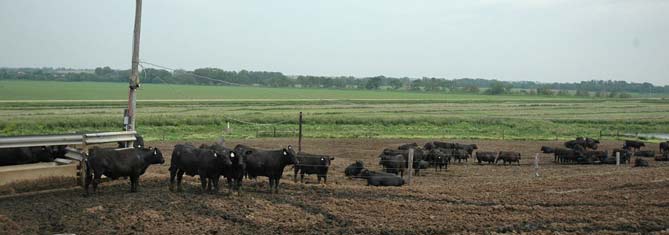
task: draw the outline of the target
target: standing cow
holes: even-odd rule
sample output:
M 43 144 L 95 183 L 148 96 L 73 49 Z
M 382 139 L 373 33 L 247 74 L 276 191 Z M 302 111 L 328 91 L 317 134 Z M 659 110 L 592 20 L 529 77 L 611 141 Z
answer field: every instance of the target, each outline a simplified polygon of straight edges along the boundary
M 481 164 L 482 162 L 486 162 L 489 164 L 491 164 L 495 162 L 496 158 L 496 153 L 494 152 L 476 152 L 476 158 L 478 162 L 478 164 Z
M 303 153 L 297 153 L 297 160 L 299 164 L 294 165 L 294 182 L 297 182 L 297 178 L 298 172 L 300 175 L 300 182 L 304 183 L 304 174 L 316 174 L 319 185 L 322 178 L 326 184 L 327 182 L 327 176 L 328 170 L 332 160 L 334 160 L 334 157 L 323 155 L 319 155 Z
M 174 147 L 172 155 L 170 170 L 170 190 L 174 190 L 174 182 L 176 176 L 177 191 L 182 191 L 181 184 L 184 174 L 191 176 L 199 175 L 200 178 L 202 191 L 208 191 L 212 193 L 218 192 L 219 186 L 219 181 L 223 168 L 232 164 L 230 158 L 235 156 L 234 152 L 218 152 L 205 146 L 198 148 L 188 144 L 179 144 Z
M 667 142 L 661 142 L 659 145 L 659 152 L 661 153 L 668 152 L 669 150 L 669 141 L 665 141 Z
M 518 166 L 521 158 L 521 154 L 517 152 L 507 151 L 503 151 L 499 152 L 497 157 L 495 161 L 496 165 L 500 160 L 502 160 L 504 165 L 505 165 L 508 163 L 510 164 L 514 162 L 517 162 Z
M 288 147 L 281 150 L 262 150 L 256 149 L 250 150 L 246 149 L 248 154 L 245 160 L 247 173 L 250 178 L 254 178 L 258 176 L 267 176 L 269 179 L 270 188 L 269 189 L 271 193 L 274 187 L 274 192 L 278 194 L 279 183 L 286 165 L 299 164 L 296 155 L 291 146 Z M 238 149 L 239 145 L 234 149 Z
M 643 147 L 645 147 L 645 143 L 641 141 L 629 140 L 625 140 L 624 144 L 623 145 L 623 149 L 630 150 L 634 150 L 636 151 Z
M 226 178 L 228 186 L 229 191 L 232 192 L 233 190 L 240 191 L 242 185 L 242 181 L 244 176 L 246 167 L 243 155 L 237 153 L 233 150 L 225 147 L 221 144 L 217 143 L 210 146 L 201 146 L 213 150 L 220 154 L 229 154 L 231 163 L 231 165 L 223 165 L 221 174 Z
M 131 187 L 130 192 L 137 192 L 139 177 L 144 174 L 147 168 L 153 164 L 164 164 L 164 157 L 158 148 L 141 148 L 125 149 L 119 150 L 94 148 L 91 152 L 89 157 L 85 161 L 87 167 L 85 185 L 86 194 L 89 193 L 88 187 L 92 182 L 93 186 L 93 192 L 95 193 L 100 182 L 101 176 L 103 175 L 114 180 L 120 177 L 129 177 L 131 182 Z

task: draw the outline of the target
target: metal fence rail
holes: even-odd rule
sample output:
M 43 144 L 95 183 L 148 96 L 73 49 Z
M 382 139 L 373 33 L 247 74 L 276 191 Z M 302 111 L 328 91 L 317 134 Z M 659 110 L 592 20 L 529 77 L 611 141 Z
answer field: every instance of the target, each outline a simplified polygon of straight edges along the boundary
M 122 142 L 132 142 L 136 141 L 136 131 L 124 131 L 122 132 L 110 132 L 82 134 L 49 135 L 39 136 L 26 136 L 0 137 L 0 148 L 36 147 L 49 146 L 61 146 L 65 145 L 70 146 L 76 145 L 80 148 L 67 147 L 65 157 L 77 161 L 76 173 L 72 172 L 73 177 L 75 175 L 79 178 L 79 182 L 83 187 L 85 179 L 86 164 L 82 164 L 88 153 L 89 145 Z M 18 179 L 33 179 L 45 176 L 51 176 L 55 174 L 55 168 L 67 169 L 58 165 L 50 166 L 40 166 L 42 165 L 26 170 L 16 166 L 12 166 L 2 167 L 2 173 L 6 183 Z M 66 174 L 62 170 L 57 174 Z M 43 163 L 38 163 L 34 165 L 45 164 Z

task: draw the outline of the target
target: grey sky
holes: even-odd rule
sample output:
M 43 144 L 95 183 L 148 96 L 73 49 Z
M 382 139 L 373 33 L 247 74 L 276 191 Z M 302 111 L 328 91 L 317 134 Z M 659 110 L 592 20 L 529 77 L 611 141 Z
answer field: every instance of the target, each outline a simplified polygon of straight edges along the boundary
M 474 77 L 548 82 L 608 79 L 669 84 L 669 0 L 522 0 L 512 1 L 490 0 L 421 1 L 391 0 L 202 1 L 144 0 L 141 52 L 142 60 L 178 68 L 217 67 L 228 70 L 256 70 L 277 71 L 289 74 L 415 77 L 440 77 L 451 78 Z M 133 0 L 100 1 L 0 0 L 0 67 L 57 67 L 90 68 L 108 65 L 114 68 L 129 68 L 134 7 Z

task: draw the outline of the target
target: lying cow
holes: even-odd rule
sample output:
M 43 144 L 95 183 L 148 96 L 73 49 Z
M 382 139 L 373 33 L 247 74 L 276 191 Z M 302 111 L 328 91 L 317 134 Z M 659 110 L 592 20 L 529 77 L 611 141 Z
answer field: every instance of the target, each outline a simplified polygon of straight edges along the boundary
M 57 148 L 44 146 L 42 147 L 31 147 L 9 148 L 0 148 L 0 166 L 13 165 L 34 163 L 41 162 L 49 162 L 53 161 L 57 154 Z
M 327 182 L 327 174 L 332 160 L 334 160 L 334 157 L 323 155 L 319 155 L 303 153 L 298 153 L 296 157 L 299 163 L 299 164 L 294 165 L 294 182 L 297 182 L 297 178 L 298 172 L 300 175 L 300 182 L 304 183 L 304 174 L 316 174 L 319 185 L 322 178 L 326 184 Z
M 356 161 L 356 162 L 346 167 L 344 172 L 346 177 L 355 177 L 360 176 L 361 171 L 364 169 L 364 165 L 363 161 L 359 160 Z
M 370 171 L 366 169 L 361 172 L 361 177 L 367 179 L 367 186 L 401 186 L 406 182 L 402 178 L 396 175 L 388 173 Z
M 130 192 L 137 192 L 139 177 L 144 174 L 147 168 L 153 164 L 164 164 L 164 157 L 158 148 L 138 148 L 117 150 L 111 149 L 102 149 L 97 147 L 92 149 L 89 156 L 85 161 L 87 167 L 85 185 L 85 189 L 87 196 L 89 192 L 88 188 L 91 183 L 93 184 L 93 191 L 95 194 L 102 175 L 114 180 L 120 177 L 129 177 L 131 184 Z
M 669 152 L 665 152 L 661 155 L 659 155 L 655 157 L 655 160 L 658 161 L 669 161 Z
M 634 153 L 634 156 L 641 157 L 655 157 L 655 151 L 649 150 L 642 150 Z
M 482 162 L 486 162 L 489 164 L 491 164 L 495 162 L 496 158 L 497 157 L 495 152 L 476 152 L 476 158 L 478 162 L 478 164 L 481 164 Z
M 517 162 L 518 166 L 521 158 L 521 154 L 517 152 L 507 151 L 500 151 L 497 156 L 495 163 L 496 164 L 501 160 L 502 160 L 504 165 L 505 165 L 508 163 L 510 164 L 514 162 Z
M 288 165 L 299 164 L 295 153 L 290 145 L 288 147 L 280 150 L 264 150 L 249 148 L 245 149 L 245 158 L 246 170 L 248 177 L 253 178 L 260 176 L 265 176 L 269 178 L 270 192 L 272 192 L 272 188 L 274 188 L 274 192 L 278 193 L 279 182 L 283 174 L 284 168 Z M 243 149 L 239 145 L 234 149 Z

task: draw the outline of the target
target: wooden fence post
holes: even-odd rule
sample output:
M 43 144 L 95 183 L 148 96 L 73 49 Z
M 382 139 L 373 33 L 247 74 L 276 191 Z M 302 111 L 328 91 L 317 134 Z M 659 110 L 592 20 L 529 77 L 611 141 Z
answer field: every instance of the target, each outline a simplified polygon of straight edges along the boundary
M 301 152 L 302 139 L 303 135 L 302 133 L 303 129 L 302 127 L 303 123 L 303 117 L 302 112 L 299 112 L 299 129 L 298 146 L 298 152 Z
M 276 137 L 276 126 L 273 126 L 273 137 L 277 138 Z
M 535 173 L 535 177 L 539 177 L 540 176 L 539 173 L 539 155 L 537 152 L 534 157 Z
M 619 166 L 620 164 L 620 152 L 616 152 L 616 166 Z
M 410 187 L 412 183 L 413 166 L 414 150 L 413 148 L 412 148 L 409 149 L 408 158 L 408 167 L 407 183 Z

